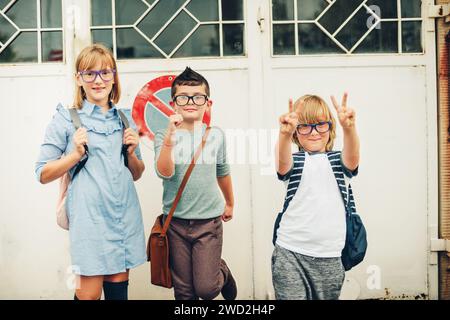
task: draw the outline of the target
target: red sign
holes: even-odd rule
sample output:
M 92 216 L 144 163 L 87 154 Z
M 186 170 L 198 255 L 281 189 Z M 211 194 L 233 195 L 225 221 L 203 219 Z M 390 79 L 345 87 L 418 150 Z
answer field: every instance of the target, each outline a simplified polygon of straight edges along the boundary
M 171 99 L 171 85 L 176 76 L 172 75 L 166 75 L 154 79 L 148 82 L 139 92 L 135 98 L 132 111 L 132 115 L 141 135 L 144 135 L 153 140 L 156 132 L 167 128 L 169 116 L 175 113 L 169 103 Z M 205 123 L 209 126 L 211 118 L 209 112 L 206 112 L 203 118 L 203 123 Z

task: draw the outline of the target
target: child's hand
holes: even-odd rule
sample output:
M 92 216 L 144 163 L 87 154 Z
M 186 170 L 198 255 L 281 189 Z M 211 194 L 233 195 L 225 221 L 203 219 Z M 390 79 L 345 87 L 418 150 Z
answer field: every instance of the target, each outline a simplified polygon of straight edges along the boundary
M 337 112 L 339 122 L 344 129 L 350 129 L 354 127 L 355 123 L 355 111 L 352 109 L 347 107 L 347 100 L 348 94 L 344 93 L 341 106 L 338 104 L 334 96 L 331 96 L 331 99 L 334 106 Z
M 175 113 L 177 114 L 174 114 L 169 117 L 168 132 L 169 133 L 171 134 L 175 132 L 178 127 L 180 126 L 183 121 L 183 118 L 181 114 Z
M 289 113 L 284 114 L 279 118 L 280 128 L 280 133 L 292 136 L 295 131 L 298 124 L 298 115 L 294 110 L 292 99 L 289 99 Z
M 227 205 L 225 205 L 225 207 L 224 211 L 222 215 L 222 219 L 225 223 L 226 222 L 230 220 L 233 218 L 233 206 Z
M 85 145 L 87 145 L 88 141 L 86 128 L 79 128 L 74 134 L 73 139 L 73 143 L 75 147 L 74 151 L 76 152 L 80 159 L 84 156 L 85 152 Z
M 127 128 L 125 131 L 123 140 L 123 144 L 128 145 L 128 150 L 127 148 L 128 154 L 133 154 L 135 150 L 139 144 L 139 136 L 137 132 L 130 128 Z

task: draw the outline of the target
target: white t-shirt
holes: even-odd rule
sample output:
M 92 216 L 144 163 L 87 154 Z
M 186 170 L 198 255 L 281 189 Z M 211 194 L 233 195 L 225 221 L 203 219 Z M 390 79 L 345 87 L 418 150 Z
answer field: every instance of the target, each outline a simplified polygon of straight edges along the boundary
M 339 188 L 326 153 L 320 153 L 309 155 L 306 151 L 305 161 L 300 184 L 297 190 L 281 220 L 277 233 L 276 243 L 280 246 L 291 251 L 313 257 L 340 257 L 345 243 L 346 230 L 345 207 Z M 344 174 L 347 187 L 349 178 Z

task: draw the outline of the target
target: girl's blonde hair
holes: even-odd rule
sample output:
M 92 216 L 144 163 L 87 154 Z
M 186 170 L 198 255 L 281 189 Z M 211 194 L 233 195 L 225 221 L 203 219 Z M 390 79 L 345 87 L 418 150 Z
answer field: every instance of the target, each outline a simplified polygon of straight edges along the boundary
M 100 44 L 93 44 L 83 49 L 78 56 L 75 65 L 76 72 L 93 69 L 99 60 L 102 64 L 102 68 L 110 68 L 116 70 L 114 77 L 114 83 L 111 91 L 109 95 L 109 101 L 112 101 L 115 105 L 119 101 L 121 93 L 121 88 L 119 80 L 116 62 L 112 53 L 108 48 Z M 73 105 L 75 108 L 82 109 L 83 101 L 86 97 L 83 87 L 76 85 L 74 101 Z
M 294 110 L 296 110 L 299 117 L 299 124 L 312 124 L 317 123 L 321 121 L 331 121 L 329 140 L 326 145 L 326 150 L 327 152 L 332 150 L 334 142 L 336 135 L 336 122 L 333 115 L 330 110 L 327 104 L 323 99 L 318 96 L 314 95 L 304 95 L 297 100 L 294 104 Z M 297 133 L 294 133 L 292 140 L 299 148 L 299 150 L 304 150 L 300 143 L 297 137 Z M 299 107 L 302 100 L 303 102 L 302 108 L 299 111 Z

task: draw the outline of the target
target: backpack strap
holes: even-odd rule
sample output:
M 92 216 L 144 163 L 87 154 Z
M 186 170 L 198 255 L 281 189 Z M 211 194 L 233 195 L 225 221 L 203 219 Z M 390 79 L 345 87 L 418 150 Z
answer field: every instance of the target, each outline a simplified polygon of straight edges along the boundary
M 129 122 L 122 110 L 118 109 L 117 110 L 124 128 L 127 129 L 130 127 Z M 124 164 L 127 168 L 128 166 L 128 149 L 129 145 L 127 145 L 123 144 L 122 147 L 121 153 L 122 153 L 124 160 Z
M 82 126 L 80 118 L 78 112 L 76 108 L 72 107 L 73 108 L 69 108 L 69 111 L 72 122 L 75 128 L 75 130 L 78 130 Z M 88 159 L 88 153 L 89 153 L 87 145 L 84 145 L 85 151 L 85 156 L 77 165 L 72 176 L 72 181 L 79 172 L 85 165 Z
M 275 222 L 273 233 L 272 243 L 275 245 L 276 240 L 277 236 L 277 231 L 279 227 L 282 217 L 286 211 L 288 207 L 291 200 L 292 200 L 296 193 L 300 183 L 304 166 L 305 160 L 305 151 L 301 151 L 293 154 L 293 167 L 292 172 L 289 178 L 286 195 L 284 202 L 282 211 L 278 215 Z

